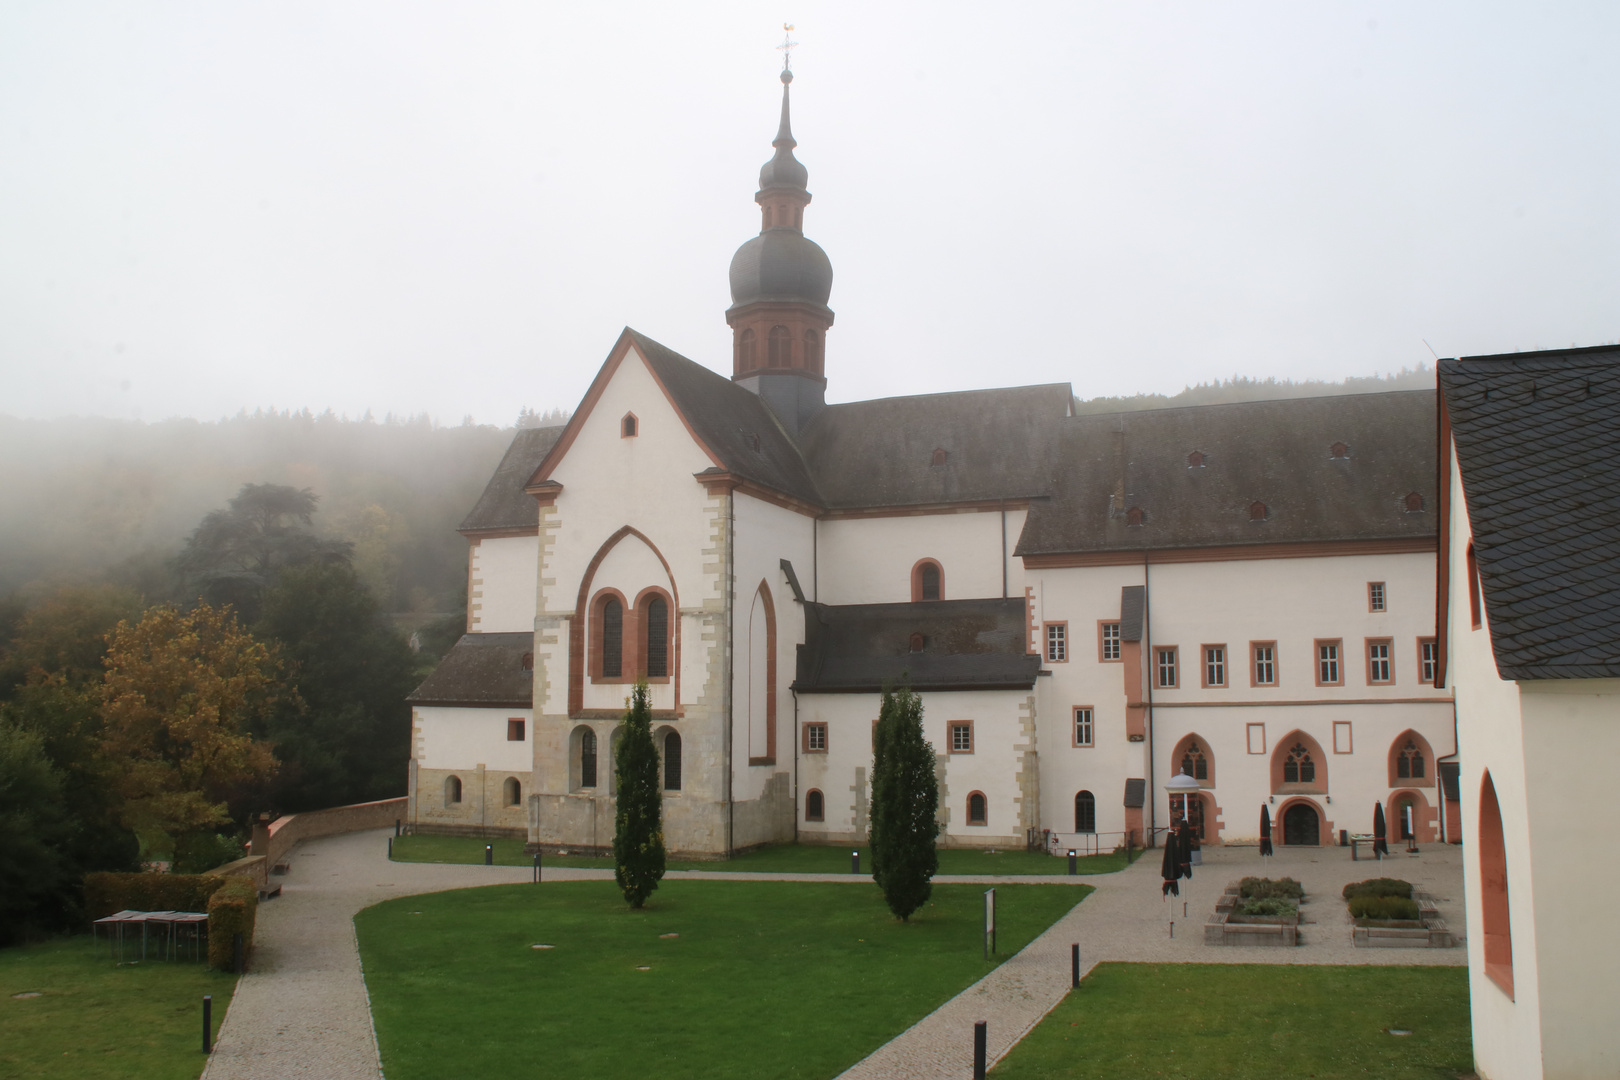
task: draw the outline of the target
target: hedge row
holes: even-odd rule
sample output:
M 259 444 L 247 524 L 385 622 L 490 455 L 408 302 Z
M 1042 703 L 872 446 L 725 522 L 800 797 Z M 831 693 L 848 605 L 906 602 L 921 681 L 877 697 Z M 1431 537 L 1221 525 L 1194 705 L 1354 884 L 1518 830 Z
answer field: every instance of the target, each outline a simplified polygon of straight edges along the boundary
M 1398 896 L 1374 896 L 1363 895 L 1350 898 L 1348 902 L 1349 911 L 1354 918 L 1405 920 L 1415 920 L 1419 918 L 1420 911 L 1418 903 L 1412 899 Z
M 1398 897 L 1410 899 L 1413 891 L 1411 883 L 1399 879 L 1377 878 L 1345 885 L 1342 895 L 1347 901 L 1359 897 Z
M 211 896 L 225 880 L 217 876 L 144 873 L 93 872 L 84 876 L 86 909 L 92 921 L 124 910 L 205 912 Z
M 234 958 L 234 934 L 241 933 L 244 938 L 244 957 L 252 946 L 258 899 L 257 886 L 251 878 L 233 875 L 219 879 L 223 882 L 210 896 L 207 906 L 209 921 L 209 960 L 211 965 L 221 970 L 231 970 Z
M 1300 883 L 1290 877 L 1275 880 L 1267 878 L 1245 877 L 1240 882 L 1240 895 L 1245 899 L 1277 898 L 1298 900 L 1303 898 L 1304 891 Z

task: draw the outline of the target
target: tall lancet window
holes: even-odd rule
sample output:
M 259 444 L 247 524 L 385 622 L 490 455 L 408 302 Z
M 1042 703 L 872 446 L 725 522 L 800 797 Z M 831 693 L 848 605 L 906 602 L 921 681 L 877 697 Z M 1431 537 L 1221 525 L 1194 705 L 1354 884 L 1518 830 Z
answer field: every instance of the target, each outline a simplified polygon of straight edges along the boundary
M 791 333 L 786 327 L 778 325 L 772 328 L 769 333 L 768 342 L 769 351 L 768 364 L 770 368 L 787 368 L 791 366 Z
M 806 369 L 815 374 L 821 374 L 823 365 L 822 344 L 820 335 L 816 329 L 806 329 L 804 336 L 804 357 Z
M 744 371 L 752 370 L 756 365 L 756 336 L 753 329 L 749 328 L 743 330 L 738 337 L 738 356 L 739 370 Z

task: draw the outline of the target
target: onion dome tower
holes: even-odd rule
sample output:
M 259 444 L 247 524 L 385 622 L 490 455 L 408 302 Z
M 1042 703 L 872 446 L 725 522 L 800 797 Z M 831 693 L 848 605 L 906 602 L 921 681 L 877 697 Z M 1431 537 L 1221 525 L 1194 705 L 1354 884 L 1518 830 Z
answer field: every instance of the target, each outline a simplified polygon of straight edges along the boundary
M 785 68 L 780 76 L 783 87 L 780 127 L 773 144 L 776 154 L 763 166 L 755 199 L 762 209 L 762 232 L 742 245 L 733 256 L 729 274 L 732 303 L 725 316 L 734 333 L 734 380 L 763 397 L 790 431 L 796 432 L 825 402 L 824 342 L 835 315 L 828 306 L 833 270 L 824 250 L 802 234 L 803 214 L 812 197 L 806 188 L 808 171 L 792 154 L 796 143 L 790 128 L 789 88 L 794 75 Z

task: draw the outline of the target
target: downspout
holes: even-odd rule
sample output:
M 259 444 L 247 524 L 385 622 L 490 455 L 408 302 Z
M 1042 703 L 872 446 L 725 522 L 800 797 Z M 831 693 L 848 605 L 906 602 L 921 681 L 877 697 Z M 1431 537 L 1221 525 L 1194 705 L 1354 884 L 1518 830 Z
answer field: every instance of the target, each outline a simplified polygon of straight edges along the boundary
M 1009 595 L 1009 578 L 1007 540 L 1007 524 L 1005 503 L 1003 502 L 1000 511 L 1001 545 L 1001 561 L 1003 593 L 1002 598 L 1007 599 Z
M 734 615 L 735 604 L 734 559 L 735 528 L 734 523 L 734 489 L 728 489 L 726 499 L 726 549 L 724 565 L 725 581 L 725 631 L 723 704 L 727 723 L 727 733 L 725 757 L 725 793 L 727 812 L 726 855 L 730 857 L 734 849 L 734 796 L 733 756 L 735 721 L 734 714 L 734 640 L 735 636 Z
M 1147 665 L 1145 674 L 1147 689 L 1147 706 L 1145 724 L 1147 755 L 1147 788 L 1144 799 L 1148 810 L 1146 846 L 1153 847 L 1156 816 L 1153 691 L 1156 670 L 1154 653 L 1151 641 L 1151 607 L 1149 553 L 1144 548 L 1144 595 L 1143 632 Z
M 799 703 L 796 688 L 789 688 L 793 698 L 794 724 L 793 747 L 793 798 L 794 842 L 799 843 L 799 798 L 800 794 L 799 779 L 800 750 L 802 746 L 799 715 Z

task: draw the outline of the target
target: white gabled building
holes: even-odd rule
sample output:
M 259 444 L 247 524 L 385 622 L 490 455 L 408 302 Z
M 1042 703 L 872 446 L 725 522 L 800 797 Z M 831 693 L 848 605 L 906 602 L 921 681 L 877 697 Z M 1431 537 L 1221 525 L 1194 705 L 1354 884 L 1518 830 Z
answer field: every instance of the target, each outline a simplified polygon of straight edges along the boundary
M 631 682 L 648 677 L 665 769 L 666 840 L 673 851 L 711 857 L 778 840 L 849 844 L 865 838 L 872 728 L 883 686 L 907 683 L 922 694 L 941 785 L 942 843 L 986 847 L 1049 841 L 1106 850 L 1189 812 L 1209 842 L 1254 841 L 1262 803 L 1272 808 L 1278 842 L 1323 843 L 1370 829 L 1375 803 L 1420 843 L 1459 838 L 1437 775 L 1454 748 L 1451 698 L 1434 686 L 1435 402 L 1427 391 L 1080 416 L 1067 384 L 826 404 L 824 364 L 832 274 L 826 255 L 802 234 L 807 174 L 794 158 L 785 85 L 781 126 L 759 183 L 762 228 L 731 263 L 733 374 L 730 380 L 627 328 L 566 427 L 521 431 L 462 530 L 470 541 L 468 634 L 415 694 L 410 816 L 417 829 L 521 835 L 538 848 L 606 848 L 613 832 L 611 749 Z M 1205 789 L 1191 807 L 1170 806 L 1162 784 L 1185 767 Z
M 1451 359 L 1440 364 L 1442 678 L 1455 689 L 1462 754 L 1462 817 L 1474 835 L 1464 864 L 1475 1071 L 1485 1080 L 1569 1080 L 1620 1075 L 1620 1028 L 1613 1022 L 1620 993 L 1620 936 L 1613 927 L 1612 901 L 1620 891 L 1620 867 L 1600 808 L 1607 803 L 1620 750 L 1620 395 L 1620 348 L 1608 347 Z

